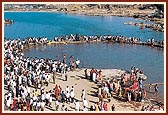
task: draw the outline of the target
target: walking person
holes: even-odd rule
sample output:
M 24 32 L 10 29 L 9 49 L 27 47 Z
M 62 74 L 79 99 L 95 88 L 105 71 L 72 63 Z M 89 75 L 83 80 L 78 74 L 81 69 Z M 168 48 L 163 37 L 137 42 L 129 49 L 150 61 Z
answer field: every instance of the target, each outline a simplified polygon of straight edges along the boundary
M 61 108 L 61 111 L 65 111 L 65 108 L 66 110 L 64 103 Z
M 115 106 L 114 103 L 111 107 L 112 111 L 115 111 Z
M 152 92 L 152 84 L 149 84 L 149 92 Z
M 155 95 L 158 95 L 158 85 L 157 83 L 154 87 Z
M 84 100 L 85 96 L 85 90 L 83 88 L 82 91 L 81 97 L 82 101 Z
M 99 111 L 100 109 L 99 110 L 99 105 L 97 101 L 95 105 L 94 104 L 95 108 L 95 111 Z
M 56 111 L 58 111 L 59 107 L 59 102 L 57 98 L 56 97 L 55 104 Z
M 71 89 L 70 94 L 70 102 L 73 103 L 74 102 L 75 92 L 74 94 L 74 89 Z
M 73 104 L 75 104 L 75 111 L 80 111 L 80 105 L 78 101 L 77 101 Z
M 84 70 L 85 76 L 86 80 L 88 76 L 87 69 Z
M 49 107 L 53 108 L 51 107 L 52 101 L 52 94 L 50 94 L 49 101 Z
M 87 107 L 86 108 L 88 107 L 88 103 L 86 99 L 84 97 L 83 103 L 83 107 Z
M 103 106 L 104 111 L 108 111 L 108 106 L 106 102 L 105 103 L 104 101 Z
M 55 76 L 56 72 L 54 70 L 53 75 L 53 82 L 55 85 Z
M 64 103 L 65 101 L 65 96 L 64 91 L 62 91 L 61 96 L 61 102 Z
M 67 73 L 65 71 L 65 80 L 63 81 L 67 81 Z
M 56 83 L 55 90 L 55 98 L 58 99 L 59 94 L 58 85 Z
M 70 101 L 70 94 L 67 90 L 66 95 L 66 103 L 69 103 Z

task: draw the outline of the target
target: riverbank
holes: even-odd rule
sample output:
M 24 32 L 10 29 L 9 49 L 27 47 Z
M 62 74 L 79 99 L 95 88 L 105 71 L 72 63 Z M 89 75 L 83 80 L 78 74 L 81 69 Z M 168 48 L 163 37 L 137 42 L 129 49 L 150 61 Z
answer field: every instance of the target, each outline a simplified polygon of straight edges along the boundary
M 63 4 L 49 3 L 51 4 L 46 4 L 40 5 L 36 7 L 32 7 L 26 6 L 28 8 L 23 8 L 21 5 L 19 9 L 18 6 L 13 8 L 6 8 L 5 11 L 8 11 L 13 12 L 11 11 L 20 12 L 59 12 L 69 14 L 90 15 L 88 16 L 112 16 L 129 17 L 133 17 L 137 19 L 140 19 L 152 21 L 155 23 L 160 24 L 164 24 L 164 14 L 158 13 L 160 14 L 156 14 L 160 16 L 156 17 L 149 17 L 158 10 L 156 7 L 151 5 L 151 6 L 147 4 L 139 5 L 141 4 L 128 5 L 130 4 Z
M 107 35 L 102 36 L 98 35 L 92 36 L 87 36 L 78 34 L 74 35 L 70 34 L 72 35 L 60 36 L 56 36 L 55 35 L 54 40 L 48 40 L 47 37 L 43 38 L 44 37 L 35 38 L 37 37 L 29 37 L 24 39 L 23 42 L 25 46 L 27 46 L 45 44 L 49 45 L 54 44 L 65 44 L 63 45 L 72 44 L 91 43 L 108 43 L 112 42 L 113 43 L 126 44 L 130 44 L 141 45 L 153 47 L 164 48 L 164 40 L 160 41 L 155 41 L 154 39 L 150 39 L 147 41 L 141 41 L 141 39 L 140 38 L 130 37 L 126 37 L 119 35 L 121 36 Z
M 142 23 L 129 22 L 125 22 L 124 25 L 131 25 L 138 26 L 142 29 L 147 28 L 149 28 L 156 31 L 164 32 L 164 28 L 163 25 L 157 24 L 147 24 L 140 22 Z
M 15 40 L 11 41 L 5 41 L 5 46 L 4 77 L 5 83 L 4 87 L 5 99 L 5 109 L 12 110 L 23 110 L 27 107 L 26 111 L 38 110 L 38 104 L 36 105 L 39 101 L 42 103 L 40 99 L 44 100 L 42 99 L 43 92 L 46 96 L 49 92 L 53 95 L 50 95 L 52 100 L 50 100 L 50 105 L 48 105 L 48 101 L 45 101 L 46 105 L 44 106 L 43 110 L 48 111 L 55 111 L 55 95 L 60 102 L 59 106 L 58 111 L 64 111 L 61 105 L 65 105 L 64 106 L 65 111 L 73 111 L 77 109 L 75 103 L 69 103 L 68 99 L 66 99 L 67 103 L 65 102 L 61 102 L 62 98 L 61 97 L 61 91 L 57 96 L 56 89 L 56 83 L 58 87 L 60 85 L 59 90 L 66 92 L 67 85 L 70 89 L 73 86 L 75 93 L 75 101 L 78 101 L 80 106 L 80 111 L 84 111 L 85 107 L 83 106 L 83 102 L 81 98 L 83 88 L 85 92 L 85 98 L 87 101 L 87 108 L 89 111 L 91 106 L 95 107 L 96 102 L 98 102 L 98 106 L 100 107 L 100 111 L 112 111 L 111 107 L 114 103 L 115 111 L 141 111 L 142 107 L 145 106 L 147 111 L 157 111 L 163 107 L 163 104 L 154 95 L 147 98 L 143 94 L 143 98 L 133 96 L 139 94 L 141 91 L 136 84 L 137 84 L 137 80 L 143 80 L 138 75 L 144 73 L 138 69 L 134 68 L 131 69 L 132 74 L 130 76 L 130 72 L 119 69 L 100 69 L 88 69 L 86 72 L 86 68 L 74 68 L 73 64 L 69 67 L 64 68 L 64 66 L 59 66 L 60 64 L 64 64 L 65 60 L 63 62 L 54 60 L 47 59 L 43 59 L 24 57 L 22 44 L 20 40 Z M 115 86 L 111 93 L 111 97 L 108 92 L 109 90 L 106 84 L 112 83 Z M 128 92 L 132 93 L 133 97 L 128 101 L 126 93 Z M 42 80 L 40 76 L 44 76 L 45 81 L 44 85 L 42 81 L 37 82 L 37 79 Z M 126 82 L 130 81 L 131 84 L 127 85 L 123 82 L 123 78 Z M 14 100 L 24 104 L 15 105 Z M 99 88 L 103 88 L 100 92 Z M 52 70 L 52 65 L 55 65 Z M 15 88 L 17 86 L 19 89 L 16 88 L 16 92 L 15 89 Z M 122 91 L 120 95 L 119 90 Z M 14 83 L 17 82 L 15 87 Z M 34 96 L 37 95 L 38 99 Z M 57 73 L 53 73 L 54 70 Z M 122 90 L 118 87 L 122 87 Z M 103 95 L 102 99 L 100 95 Z M 29 106 L 29 100 L 31 107 Z M 97 74 L 92 75 L 96 72 Z M 12 48 L 8 46 L 13 46 Z M 133 83 L 135 85 L 130 85 Z M 127 86 L 123 86 L 124 84 Z M 27 97 L 26 95 L 30 95 Z M 20 99 L 23 101 L 19 101 Z
M 87 68 L 82 68 L 78 69 L 74 70 L 76 71 L 71 71 L 67 72 L 68 79 L 66 80 L 68 81 L 64 81 L 65 78 L 58 73 L 56 76 L 55 83 L 53 83 L 52 76 L 54 75 L 50 74 L 50 78 L 51 78 L 48 86 L 44 86 L 44 92 L 52 91 L 56 91 L 54 89 L 56 84 L 59 86 L 61 86 L 62 90 L 66 89 L 67 86 L 72 87 L 70 86 L 74 86 L 75 92 L 75 99 L 77 100 L 81 100 L 81 90 L 84 89 L 85 89 L 86 93 L 85 99 L 86 98 L 88 102 L 88 107 L 93 106 L 93 108 L 97 101 L 98 103 L 98 97 L 96 96 L 98 92 L 98 84 L 95 83 L 90 81 L 89 79 L 85 79 L 84 72 L 84 70 Z M 153 111 L 155 107 L 156 111 L 158 109 L 157 102 L 154 102 L 157 100 L 154 95 L 152 95 L 148 96 L 148 94 L 147 94 L 148 98 L 147 98 L 141 102 L 129 101 L 119 100 L 117 96 L 114 91 L 113 97 L 104 99 L 107 102 L 108 106 L 108 111 L 112 111 L 111 108 L 111 107 L 114 103 L 115 107 L 115 112 L 128 111 L 126 112 L 141 111 L 142 107 L 145 106 L 145 107 L 150 106 L 150 107 L 153 106 Z M 103 79 L 105 80 L 114 78 L 116 79 L 120 78 L 121 75 L 126 72 L 126 71 L 119 69 L 101 69 L 102 70 Z M 64 103 L 65 107 L 66 107 L 68 111 L 74 111 L 75 105 L 74 103 L 69 103 L 71 104 Z M 55 101 L 53 101 L 51 105 L 51 107 L 45 106 L 44 112 L 45 111 L 55 111 Z M 83 109 L 82 104 L 83 106 L 82 101 L 79 101 L 81 109 L 81 110 Z M 62 103 L 60 103 L 58 111 L 61 111 L 61 106 L 64 104 Z M 31 87 L 31 92 L 34 92 L 32 91 L 36 89 L 32 87 Z M 4 90 L 4 93 L 8 92 L 6 91 L 8 90 Z M 38 89 L 39 94 L 40 93 L 40 89 Z M 92 69 L 88 69 L 89 72 Z M 97 70 L 101 70 L 99 69 L 97 69 Z M 117 75 L 118 77 L 118 78 L 116 77 Z

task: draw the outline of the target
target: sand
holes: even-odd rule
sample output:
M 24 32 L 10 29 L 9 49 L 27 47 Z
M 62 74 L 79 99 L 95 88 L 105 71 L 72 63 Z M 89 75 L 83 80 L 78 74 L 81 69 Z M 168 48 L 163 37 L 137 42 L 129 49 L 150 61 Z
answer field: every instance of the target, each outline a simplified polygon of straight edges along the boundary
M 83 109 L 81 96 L 82 90 L 83 89 L 85 89 L 86 93 L 86 99 L 88 102 L 88 106 L 89 108 L 92 104 L 93 108 L 96 102 L 98 102 L 98 98 L 96 94 L 98 90 L 98 84 L 95 83 L 90 81 L 89 79 L 85 79 L 85 77 L 84 72 L 85 68 L 80 68 L 82 69 L 76 69 L 75 71 L 71 71 L 67 72 L 68 80 L 66 81 L 64 81 L 64 77 L 63 76 L 61 77 L 58 73 L 56 76 L 55 83 L 54 85 L 53 80 L 52 78 L 53 74 L 50 74 L 51 77 L 50 82 L 48 86 L 49 87 L 45 86 L 45 91 L 53 90 L 56 84 L 59 86 L 60 85 L 65 92 L 66 85 L 67 86 L 71 87 L 74 86 L 75 92 L 75 99 L 79 100 L 81 110 Z M 114 97 L 107 98 L 110 99 L 110 102 L 106 103 L 108 104 L 108 111 L 111 111 L 111 107 L 113 103 L 115 106 L 115 111 L 119 112 L 128 111 L 126 112 L 140 111 L 142 107 L 143 106 L 152 105 L 152 103 L 148 100 L 146 100 L 142 102 L 138 102 L 132 101 L 128 102 L 124 102 L 120 100 L 114 96 Z M 119 69 L 101 69 L 103 77 L 104 80 L 108 78 L 116 78 L 120 76 L 124 73 L 126 72 L 126 71 Z M 70 103 L 70 104 L 65 103 L 65 105 L 69 112 L 70 111 L 74 111 L 75 109 L 75 105 L 74 103 Z M 56 112 L 55 109 L 55 101 L 53 100 L 51 107 L 51 108 L 47 106 L 45 107 L 45 111 L 51 111 Z M 61 102 L 58 110 L 61 111 L 61 108 L 62 104 Z M 31 87 L 31 92 L 36 89 L 32 88 Z M 88 69 L 88 74 L 89 72 L 92 69 Z M 6 91 L 8 90 L 4 90 L 4 93 L 8 92 Z M 40 94 L 40 89 L 38 89 L 38 90 Z M 99 69 L 98 69 L 96 70 L 101 70 Z M 105 101 L 107 101 L 106 99 Z
M 45 86 L 45 91 L 47 91 L 52 90 L 55 86 L 56 83 L 57 84 L 61 86 L 64 91 L 67 85 L 68 86 L 71 88 L 73 85 L 75 89 L 75 98 L 79 100 L 80 102 L 80 106 L 82 110 L 83 108 L 81 98 L 82 89 L 85 89 L 86 93 L 86 99 L 88 102 L 88 104 L 89 108 L 92 104 L 94 107 L 95 102 L 99 101 L 98 100 L 98 98 L 96 95 L 98 86 L 96 83 L 89 81 L 91 80 L 85 79 L 84 72 L 84 68 L 82 69 L 78 69 L 75 71 L 71 71 L 67 73 L 68 77 L 68 80 L 66 81 L 64 81 L 64 77 L 60 77 L 58 74 L 57 76 L 55 84 L 53 82 L 51 78 L 51 80 L 49 86 Z M 113 103 L 114 104 L 116 108 L 116 111 L 140 111 L 143 104 L 144 105 L 146 103 L 148 106 L 148 103 L 145 102 L 125 102 L 119 101 L 119 100 L 112 97 L 110 102 L 108 104 L 108 110 L 111 111 L 111 107 Z M 102 71 L 102 75 L 107 77 L 103 77 L 105 78 L 109 78 L 112 76 L 114 77 L 119 76 L 125 72 L 124 70 L 116 69 L 103 69 Z M 74 107 L 75 107 L 74 103 L 68 104 L 65 103 L 65 105 L 69 111 L 74 111 Z M 45 111 L 54 111 L 55 109 L 55 104 L 53 101 L 52 105 L 52 109 L 46 108 L 45 107 Z M 61 109 L 62 103 L 60 103 L 60 105 L 59 112 Z M 88 69 L 88 73 L 89 71 L 91 69 Z M 51 76 L 52 77 L 52 73 Z

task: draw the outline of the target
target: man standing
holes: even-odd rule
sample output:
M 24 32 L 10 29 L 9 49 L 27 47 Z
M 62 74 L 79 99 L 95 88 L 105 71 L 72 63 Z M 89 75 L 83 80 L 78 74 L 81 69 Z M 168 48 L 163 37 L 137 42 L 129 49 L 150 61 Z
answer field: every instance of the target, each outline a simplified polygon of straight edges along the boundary
M 78 111 L 80 110 L 80 105 L 78 101 L 76 101 L 75 104 L 75 110 Z
M 157 96 L 158 92 L 158 85 L 157 83 L 154 87 L 155 93 Z
M 76 68 L 79 68 L 80 60 L 78 58 L 75 63 L 76 63 Z
M 87 69 L 84 70 L 85 76 L 86 80 L 88 76 L 87 72 Z
M 84 100 L 85 96 L 85 91 L 86 90 L 82 89 L 82 95 L 81 93 L 82 102 Z
M 58 111 L 59 107 L 59 102 L 57 98 L 56 99 L 55 103 L 56 111 Z

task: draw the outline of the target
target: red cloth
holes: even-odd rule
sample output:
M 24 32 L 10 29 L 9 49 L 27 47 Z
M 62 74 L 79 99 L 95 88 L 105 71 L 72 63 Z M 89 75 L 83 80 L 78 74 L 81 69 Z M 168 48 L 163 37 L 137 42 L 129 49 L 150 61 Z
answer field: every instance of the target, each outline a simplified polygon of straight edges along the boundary
M 104 110 L 107 111 L 108 111 L 107 103 L 104 103 L 103 106 Z
M 58 98 L 59 93 L 58 86 L 56 84 L 55 91 L 55 97 Z
M 26 104 L 27 106 L 27 111 L 30 111 L 30 104 L 27 100 Z
M 137 90 L 138 90 L 138 83 L 135 79 L 132 86 L 130 86 L 130 89 Z

